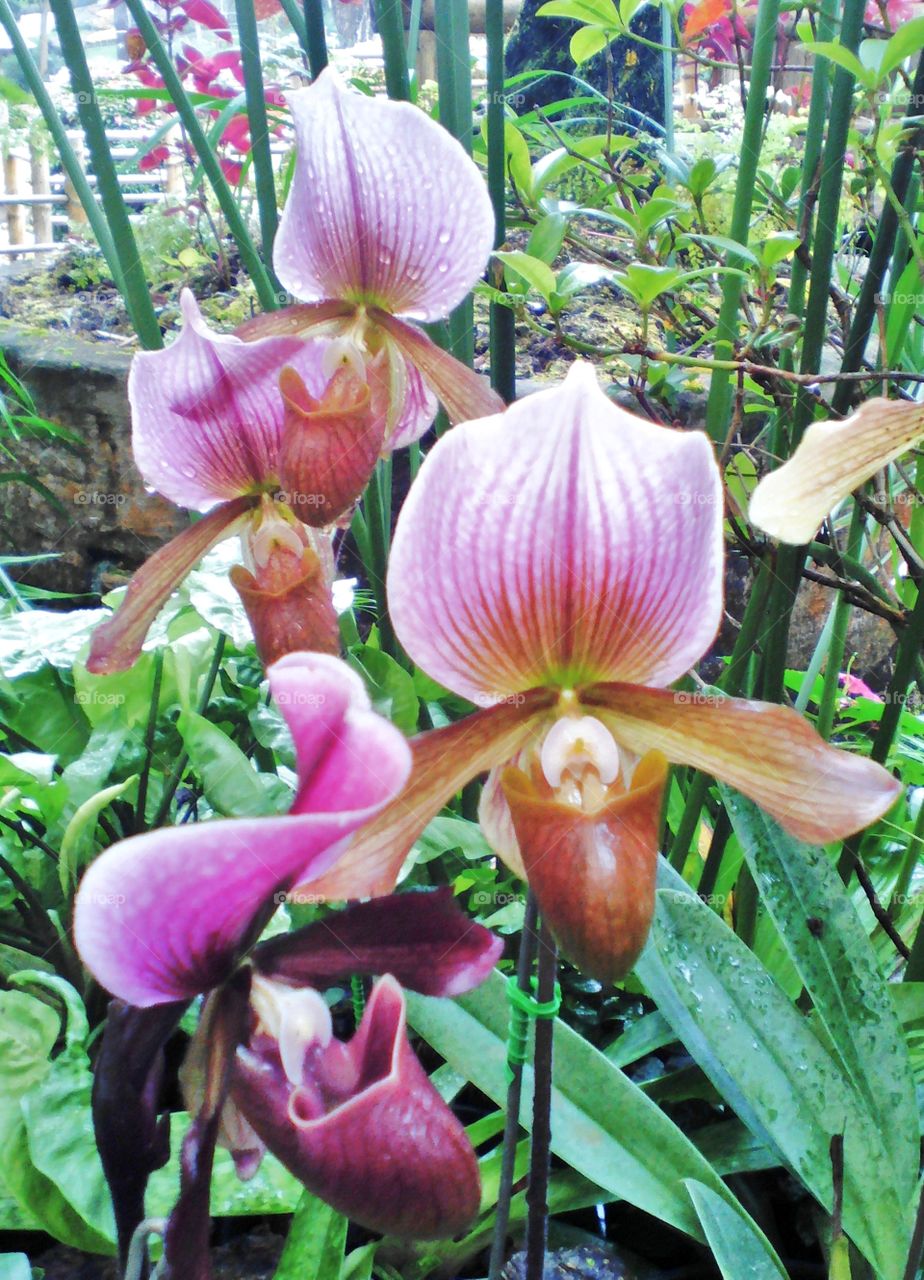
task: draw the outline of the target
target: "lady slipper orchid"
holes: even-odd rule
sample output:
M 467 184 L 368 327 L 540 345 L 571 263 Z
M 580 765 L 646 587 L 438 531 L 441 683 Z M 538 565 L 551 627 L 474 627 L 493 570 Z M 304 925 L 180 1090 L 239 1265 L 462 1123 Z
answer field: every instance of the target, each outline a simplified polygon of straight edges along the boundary
M 668 689 L 702 655 L 717 631 L 722 612 L 723 510 L 720 473 L 705 434 L 658 427 L 615 407 L 601 391 L 590 365 L 578 362 L 561 387 L 538 393 L 497 416 L 464 424 L 443 436 L 428 456 L 399 516 L 391 553 L 388 584 L 391 618 L 402 645 L 424 672 L 482 708 L 460 722 L 422 734 L 413 741 L 415 768 L 401 796 L 355 837 L 346 855 L 312 890 L 340 898 L 355 875 L 388 893 L 412 842 L 439 808 L 473 775 L 490 769 L 481 804 L 482 825 L 497 853 L 534 888 L 541 912 L 571 958 L 594 977 L 613 981 L 631 968 L 648 932 L 653 902 L 661 803 L 668 762 L 691 765 L 742 790 L 802 840 L 821 843 L 848 835 L 884 814 L 900 787 L 879 765 L 828 746 L 791 708 Z
M 458 305 L 483 273 L 493 244 L 494 218 L 485 184 L 475 164 L 447 131 L 410 103 L 370 98 L 347 87 L 336 71 L 328 66 L 310 87 L 288 94 L 297 140 L 296 167 L 274 246 L 274 267 L 279 280 L 301 304 L 249 320 L 238 332 L 245 338 L 294 333 L 329 334 L 345 337 L 367 355 L 385 354 L 391 390 L 388 431 L 393 448 L 418 438 L 433 420 L 438 396 L 452 420 L 500 411 L 502 404 L 483 379 L 438 348 L 412 321 L 437 321 Z
M 298 931 L 252 946 L 274 907 L 295 882 L 322 872 L 336 860 L 348 835 L 394 797 L 408 777 L 411 752 L 399 732 L 372 711 L 362 683 L 340 660 L 325 655 L 292 654 L 269 669 L 270 686 L 296 740 L 299 786 L 290 814 L 278 818 L 214 821 L 147 833 L 114 845 L 90 866 L 78 890 L 73 927 L 80 956 L 103 986 L 141 1011 L 182 1004 L 209 992 L 183 1080 L 196 1117 L 184 1147 L 182 1192 L 166 1235 L 167 1276 L 207 1277 L 207 1185 L 216 1141 L 234 1146 L 243 1173 L 252 1174 L 267 1146 L 316 1193 L 370 1228 L 423 1236 L 453 1233 L 468 1224 L 479 1204 L 476 1160 L 462 1129 L 431 1084 L 407 1044 L 402 983 L 429 994 L 453 994 L 480 983 L 500 955 L 501 942 L 458 911 L 449 893 L 405 895 L 355 907 Z M 354 974 L 382 974 L 355 1036 L 345 1044 L 333 1037 L 331 1017 L 318 989 Z
M 810 424 L 791 459 L 761 480 L 752 496 L 749 513 L 753 523 L 772 536 L 797 546 L 809 541 L 830 511 L 851 492 L 912 447 L 924 434 L 924 404 L 874 399 L 863 404 L 853 415 L 841 421 L 821 421 Z
M 386 409 L 382 359 L 363 361 L 348 342 L 278 336 L 250 342 L 214 331 L 206 324 L 190 291 L 182 292 L 183 328 L 170 348 L 135 356 L 129 378 L 135 461 L 146 483 L 175 503 L 206 514 L 148 560 L 136 574 L 117 613 L 94 633 L 87 668 L 97 675 L 125 669 L 136 660 L 150 624 L 173 589 L 213 545 L 237 532 L 242 536 L 245 564 L 231 574 L 254 628 L 258 649 L 266 665 L 290 651 L 308 649 L 337 653 L 339 633 L 331 599 L 333 564 L 329 529 L 361 495 L 384 441 Z

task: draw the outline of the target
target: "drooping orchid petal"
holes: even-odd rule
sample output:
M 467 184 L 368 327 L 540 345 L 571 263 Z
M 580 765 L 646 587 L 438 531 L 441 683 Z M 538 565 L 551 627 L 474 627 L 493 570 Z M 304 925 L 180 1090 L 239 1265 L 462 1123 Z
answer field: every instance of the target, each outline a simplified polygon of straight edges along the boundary
M 336 901 L 356 897 L 356 883 L 364 884 L 367 895 L 391 893 L 408 852 L 427 824 L 472 776 L 508 761 L 549 721 L 550 709 L 555 705 L 555 693 L 539 689 L 486 709 L 438 730 L 422 734 L 410 741 L 413 765 L 407 785 L 398 798 L 351 840 L 344 855 L 329 871 L 313 879 L 303 878 L 302 885 L 314 898 Z
M 274 247 L 274 265 L 279 279 L 294 296 L 307 302 L 338 297 L 423 321 L 443 318 L 464 298 L 484 268 L 493 244 L 494 218 L 485 185 L 474 163 L 450 134 L 409 103 L 371 99 L 347 87 L 335 70 L 328 66 L 310 87 L 289 95 L 297 139 L 296 168 Z
M 478 704 L 539 686 L 568 687 L 606 679 L 657 684 L 675 680 L 700 656 L 719 628 L 722 598 L 722 505 L 720 479 L 707 439 L 700 433 L 681 433 L 642 422 L 611 403 L 598 386 L 591 366 L 578 362 L 562 387 L 536 394 L 500 416 L 473 422 L 444 436 L 432 450 L 402 510 L 391 551 L 388 586 L 391 618 L 406 650 L 430 676 Z
M 231 1090 L 235 1103 L 267 1146 L 306 1187 L 355 1221 L 372 1230 L 424 1239 L 456 1234 L 470 1224 L 478 1210 L 480 1194 L 477 1164 L 464 1130 L 440 1098 L 411 1049 L 407 1039 L 403 992 L 392 977 L 384 977 L 376 984 L 359 1028 L 347 1045 L 337 1041 L 306 1055 L 302 1080 L 294 1083 L 284 1071 L 277 1046 L 270 1040 L 257 1038 L 239 1051 Z
M 254 949 L 253 960 L 257 972 L 296 986 L 307 984 L 323 989 L 356 974 L 391 975 L 404 987 L 432 996 L 454 996 L 479 984 L 496 964 L 504 947 L 501 940 L 474 923 L 458 909 L 449 887 L 432 892 L 411 892 L 379 898 L 346 909 L 295 932 L 267 940 Z
M 154 619 L 178 584 L 212 547 L 245 525 L 256 503 L 256 497 L 240 496 L 215 508 L 152 555 L 133 576 L 121 605 L 113 615 L 94 630 L 86 666 L 90 674 L 106 674 L 127 669 L 136 661 L 141 652 L 145 637 Z
M 411 755 L 401 733 L 369 709 L 368 698 L 354 674 L 335 658 L 307 654 L 291 655 L 269 672 L 270 684 L 295 738 L 299 769 L 299 792 L 288 817 L 215 821 L 151 832 L 118 843 L 94 862 L 83 878 L 75 906 L 74 928 L 79 954 L 101 984 L 120 998 L 142 1007 L 189 998 L 227 979 L 256 914 L 275 892 L 282 892 L 307 873 L 320 874 L 337 858 L 345 839 L 393 797 L 408 777 Z
M 177 504 L 204 512 L 219 502 L 277 484 L 284 406 L 279 393 L 279 375 L 283 365 L 293 366 L 314 396 L 321 397 L 327 382 L 324 364 L 326 344 L 292 337 L 276 337 L 246 343 L 234 335 L 217 333 L 206 324 L 189 289 L 180 295 L 184 324 L 175 341 L 162 351 L 140 353 L 133 359 L 128 383 L 133 423 L 132 441 L 136 464 L 147 484 Z
M 774 817 L 788 832 L 809 843 L 819 844 L 843 838 L 869 825 L 884 813 L 900 794 L 901 784 L 873 761 L 830 746 L 793 710 L 775 704 L 645 688 L 602 685 L 584 690 L 581 700 L 605 722 L 616 737 L 638 755 L 653 749 L 662 752 L 670 762 L 695 766 L 741 790 Z
M 791 459 L 761 480 L 750 501 L 750 521 L 772 536 L 796 545 L 808 542 L 835 505 L 889 463 L 908 450 L 924 433 L 924 404 L 876 399 L 864 403 L 854 414 L 842 421 L 827 421 L 811 423 Z
M 604 982 L 617 982 L 632 968 L 645 943 L 653 915 L 658 855 L 657 837 L 668 762 L 656 751 L 644 758 L 635 771 L 629 790 L 603 796 L 598 806 L 587 809 L 559 801 L 539 771 L 531 778 L 520 769 L 508 769 L 502 776 L 502 784 L 530 884 L 542 916 L 569 958 L 588 974 Z

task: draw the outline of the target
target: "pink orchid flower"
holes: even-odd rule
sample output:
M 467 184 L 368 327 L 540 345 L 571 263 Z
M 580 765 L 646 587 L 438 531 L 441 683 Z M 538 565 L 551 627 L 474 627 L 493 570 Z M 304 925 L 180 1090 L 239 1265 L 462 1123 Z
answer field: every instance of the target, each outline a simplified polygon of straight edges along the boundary
M 274 266 L 279 280 L 301 304 L 249 320 L 238 332 L 246 338 L 283 333 L 333 333 L 347 338 L 366 355 L 386 354 L 391 392 L 388 431 L 393 448 L 418 438 L 433 420 L 438 396 L 452 420 L 499 411 L 503 405 L 482 379 L 435 345 L 414 322 L 444 319 L 465 297 L 485 268 L 493 244 L 494 218 L 486 187 L 475 164 L 450 134 L 412 104 L 368 97 L 347 87 L 334 69 L 327 67 L 310 87 L 287 94 L 297 137 L 296 167 L 274 246 Z
M 345 857 L 313 889 L 340 898 L 354 875 L 388 893 L 412 842 L 439 808 L 471 777 L 490 769 L 480 814 L 487 837 L 507 865 L 530 882 L 543 914 L 568 956 L 593 976 L 612 981 L 628 972 L 646 938 L 653 906 L 661 803 L 668 762 L 693 766 L 736 787 L 805 841 L 822 843 L 848 835 L 880 817 L 898 796 L 899 784 L 877 764 L 828 746 L 793 709 L 760 702 L 669 690 L 712 643 L 723 612 L 723 505 L 720 473 L 706 435 L 654 426 L 614 406 L 598 387 L 592 366 L 578 361 L 563 384 L 512 406 L 502 415 L 463 424 L 445 435 L 429 454 L 399 516 L 391 552 L 388 583 L 390 610 L 397 635 L 409 655 L 433 679 L 482 707 L 469 717 L 413 740 L 415 767 L 403 794 L 355 838 Z
M 277 336 L 249 342 L 210 330 L 189 290 L 181 296 L 184 324 L 169 348 L 135 356 L 129 379 L 135 461 L 147 485 L 177 504 L 206 514 L 152 556 L 135 575 L 117 613 L 94 632 L 87 667 L 94 674 L 123 670 L 136 661 L 149 626 L 173 589 L 213 545 L 237 532 L 243 537 L 245 565 L 232 570 L 232 580 L 245 602 L 264 664 L 297 649 L 338 651 L 338 628 L 329 591 L 333 573 L 330 528 L 357 500 L 384 445 L 385 403 L 380 361 L 357 362 L 349 345 L 335 339 L 303 340 L 294 336 Z
M 409 775 L 410 751 L 400 732 L 373 712 L 361 680 L 339 660 L 325 655 L 292 654 L 269 669 L 270 689 L 294 734 L 299 788 L 289 815 L 266 819 L 213 821 L 146 833 L 112 846 L 89 867 L 75 903 L 74 930 L 79 954 L 97 980 L 120 1000 L 151 1012 L 208 993 L 185 1082 L 197 1115 L 184 1147 L 182 1192 L 167 1233 L 168 1276 L 207 1277 L 207 1234 L 202 1221 L 215 1143 L 223 1133 L 250 1174 L 267 1146 L 316 1193 L 372 1229 L 425 1236 L 455 1233 L 478 1211 L 479 1189 L 476 1160 L 462 1129 L 430 1083 L 407 1043 L 404 1000 L 399 981 L 428 994 L 454 994 L 480 983 L 498 958 L 502 943 L 457 910 L 449 895 L 404 895 L 353 908 L 304 929 L 252 946 L 278 902 L 297 880 L 324 872 L 342 852 L 345 838 L 395 796 Z M 383 974 L 354 1038 L 343 1044 L 332 1035 L 330 1013 L 317 990 L 355 974 Z M 118 1070 L 109 1051 L 107 1077 Z

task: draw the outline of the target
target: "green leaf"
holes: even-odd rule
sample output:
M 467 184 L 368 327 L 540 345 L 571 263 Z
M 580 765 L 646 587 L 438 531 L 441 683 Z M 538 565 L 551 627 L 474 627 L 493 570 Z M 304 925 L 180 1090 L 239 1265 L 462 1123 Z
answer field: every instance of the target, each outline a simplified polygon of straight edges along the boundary
M 769 234 L 763 240 L 760 246 L 760 261 L 762 266 L 769 268 L 776 266 L 795 251 L 801 242 L 801 237 L 794 233 L 782 231 Z
M 535 290 L 548 302 L 555 289 L 555 274 L 544 261 L 518 250 L 513 251 L 498 251 L 495 256 L 502 261 L 508 269 L 508 276 L 520 277 L 527 286 Z
M 723 253 L 735 256 L 754 265 L 758 264 L 758 259 L 754 252 L 744 245 L 728 237 L 719 235 L 696 235 L 688 237 L 698 243 L 705 243 Z
M 47 1073 L 50 1067 L 48 1059 L 58 1037 L 61 1019 L 48 1004 L 23 992 L 3 990 L 0 994 L 0 1026 L 4 1027 L 0 1042 L 0 1093 L 4 1097 L 17 1097 L 39 1082 Z
M 897 69 L 905 60 L 924 48 L 924 16 L 914 18 L 904 23 L 898 31 L 890 37 L 886 45 L 879 67 L 879 77 L 880 81 Z
M 898 1200 L 889 1179 L 882 1183 L 877 1175 L 887 1157 L 881 1133 L 838 1065 L 814 1035 L 806 1019 L 779 988 L 755 955 L 709 907 L 689 891 L 660 890 L 650 941 L 636 967 L 636 973 L 690 1053 L 741 1120 L 800 1177 L 812 1194 L 830 1211 L 834 1200 L 828 1144 L 835 1134 L 845 1134 L 844 1228 L 882 1273 L 883 1280 L 900 1280 L 910 1231 L 909 1205 Z
M 182 713 L 177 724 L 192 765 L 201 780 L 206 799 L 217 813 L 230 817 L 260 816 L 278 813 L 286 808 L 291 796 L 283 782 L 275 776 L 258 774 L 249 760 L 231 739 L 203 716 L 191 711 Z
M 619 30 L 619 14 L 612 0 L 549 0 L 537 10 L 537 16 L 559 17 Z
M 418 698 L 412 676 L 389 655 L 381 650 L 364 645 L 350 651 L 346 660 L 362 677 L 367 688 L 374 708 L 378 713 L 390 720 L 407 736 L 417 731 L 419 709 Z
M 687 1176 L 703 1182 L 721 1196 L 730 1195 L 713 1169 L 675 1125 L 651 1100 L 599 1051 L 560 1021 L 556 1021 L 552 1149 L 563 1161 L 616 1198 L 622 1198 L 695 1237 L 702 1238 L 700 1223 L 681 1180 Z M 409 1018 L 415 1029 L 457 1070 L 502 1107 L 506 1102 L 507 1001 L 505 979 L 495 971 L 478 989 L 454 1001 L 432 999 L 408 993 Z M 524 1074 L 524 1094 L 520 1119 L 525 1130 L 531 1127 L 532 1072 L 528 1067 Z
M 522 133 L 510 122 L 505 122 L 504 131 L 505 155 L 505 167 L 516 189 L 524 199 L 531 200 L 533 193 L 533 174 L 528 145 Z
M 494 851 L 484 838 L 479 824 L 465 819 L 446 816 L 439 816 L 430 822 L 415 843 L 415 849 L 418 861 L 425 862 L 444 855 L 451 850 L 458 850 L 464 858 L 474 861 L 494 857 Z
M 544 215 L 534 227 L 529 238 L 526 251 L 528 255 L 551 264 L 560 252 L 568 220 L 560 212 Z
M 807 51 L 813 53 L 817 57 L 823 57 L 834 63 L 850 73 L 863 86 L 870 89 L 874 88 L 876 83 L 876 77 L 865 69 L 857 56 L 852 52 L 834 41 L 826 42 L 807 41 L 803 46 Z
M 569 43 L 569 50 L 572 58 L 578 66 L 595 56 L 608 46 L 612 37 L 608 31 L 596 26 L 584 26 L 576 31 L 572 36 Z
M 134 776 L 120 783 L 105 788 L 81 804 L 68 823 L 61 842 L 58 869 L 62 891 L 67 897 L 75 890 L 80 868 L 89 857 L 92 850 L 92 839 L 100 813 L 113 801 L 135 785 L 138 778 Z
M 282 1255 L 272 1280 L 339 1280 L 343 1264 L 347 1229 L 347 1218 L 305 1190 L 297 1206 Z
M 763 902 L 775 924 L 844 1071 L 882 1137 L 886 1163 L 876 1171 L 870 1151 L 870 1180 L 893 1188 L 899 1203 L 909 1204 L 918 1179 L 919 1119 L 908 1053 L 888 987 L 879 970 L 874 951 L 839 874 L 822 850 L 798 842 L 747 798 L 722 785 L 724 802 Z M 823 922 L 819 931 L 810 930 L 806 922 L 813 917 Z
M 680 269 L 670 266 L 656 266 L 640 263 L 631 263 L 626 266 L 624 273 L 616 275 L 614 279 L 640 306 L 647 310 L 660 295 L 676 287 L 681 277 Z
M 687 1180 L 686 1185 L 698 1213 L 709 1243 L 724 1280 L 789 1280 L 776 1253 L 763 1233 L 750 1217 L 708 1188 L 692 1180 Z

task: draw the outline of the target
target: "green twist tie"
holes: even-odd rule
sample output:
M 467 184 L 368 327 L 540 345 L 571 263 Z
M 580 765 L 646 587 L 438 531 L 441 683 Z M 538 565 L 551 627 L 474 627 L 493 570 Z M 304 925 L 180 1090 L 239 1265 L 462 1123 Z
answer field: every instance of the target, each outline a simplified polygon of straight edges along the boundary
M 507 1043 L 507 1078 L 508 1084 L 513 1080 L 516 1068 L 526 1063 L 529 1018 L 556 1018 L 561 1006 L 561 990 L 559 982 L 555 983 L 553 999 L 541 1003 L 534 997 L 539 983 L 535 976 L 530 981 L 532 994 L 522 990 L 515 975 L 507 979 L 507 996 L 511 1007 Z

